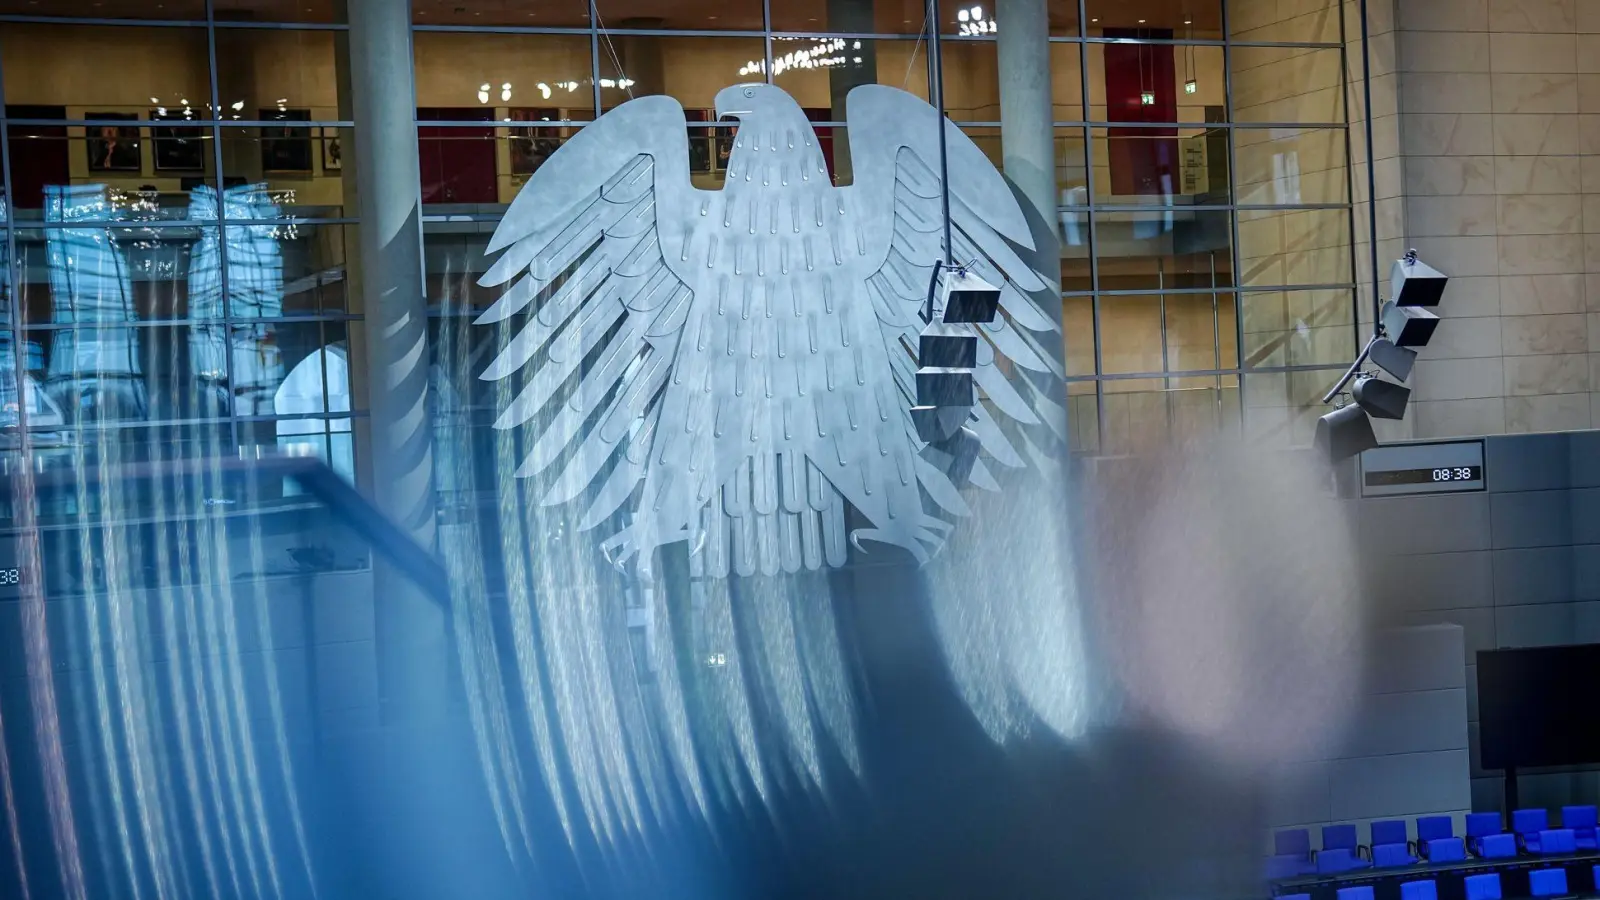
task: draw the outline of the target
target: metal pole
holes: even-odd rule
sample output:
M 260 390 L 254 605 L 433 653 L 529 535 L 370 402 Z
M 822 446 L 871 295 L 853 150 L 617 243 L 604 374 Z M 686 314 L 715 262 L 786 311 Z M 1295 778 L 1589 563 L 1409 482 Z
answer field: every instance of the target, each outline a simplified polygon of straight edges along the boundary
M 931 101 L 936 110 L 936 118 L 938 130 L 939 160 L 943 222 L 944 261 L 953 265 L 954 261 L 949 195 L 946 129 L 943 103 L 939 0 L 927 0 L 925 20 L 925 25 L 929 33 L 929 88 Z

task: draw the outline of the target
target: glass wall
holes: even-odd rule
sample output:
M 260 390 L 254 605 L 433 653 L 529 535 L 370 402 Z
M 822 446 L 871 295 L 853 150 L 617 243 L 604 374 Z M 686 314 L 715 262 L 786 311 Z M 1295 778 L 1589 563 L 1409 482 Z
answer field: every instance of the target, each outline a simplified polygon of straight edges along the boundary
M 352 421 L 366 414 L 352 398 L 349 334 L 361 314 L 348 287 L 346 248 L 354 245 L 354 206 L 347 199 L 341 152 L 352 125 L 338 64 L 346 29 L 329 0 L 298 0 L 293 4 L 57 2 L 47 5 L 9 0 L 0 4 L 0 78 L 5 214 L 0 223 L 5 263 L 0 362 L 6 449 L 18 450 L 24 426 L 36 468 L 281 452 L 321 456 L 350 478 L 355 473 Z

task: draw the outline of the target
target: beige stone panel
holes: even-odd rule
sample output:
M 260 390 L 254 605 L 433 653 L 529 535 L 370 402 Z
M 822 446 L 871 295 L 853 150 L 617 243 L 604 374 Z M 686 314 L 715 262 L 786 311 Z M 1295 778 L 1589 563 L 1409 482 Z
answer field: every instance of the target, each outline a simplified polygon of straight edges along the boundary
M 1494 111 L 1490 75 L 1475 74 L 1407 73 L 1401 80 L 1401 105 L 1407 114 L 1428 113 L 1486 113 Z
M 1403 31 L 1489 31 L 1488 0 L 1396 0 L 1399 28 Z
M 1496 193 L 1495 158 L 1488 156 L 1406 156 L 1403 161 L 1405 176 L 1405 188 L 1413 197 L 1491 194 Z
M 1588 345 L 1587 349 L 1591 353 L 1600 353 L 1600 313 L 1587 313 Z
M 1581 164 L 1578 156 L 1517 156 L 1495 158 L 1494 163 L 1496 192 L 1503 195 L 1516 194 L 1579 194 L 1582 189 Z
M 1579 82 L 1579 109 L 1582 114 L 1600 114 L 1600 74 L 1584 74 L 1578 76 Z
M 1432 156 L 1461 155 L 1489 155 L 1497 152 L 1491 114 L 1427 114 L 1408 109 L 1401 126 L 1400 137 L 1401 151 L 1409 155 Z
M 1501 317 L 1487 317 L 1465 318 L 1449 314 L 1449 310 L 1442 306 L 1439 311 L 1444 318 L 1436 330 L 1428 344 L 1419 351 L 1419 359 L 1456 359 L 1501 356 L 1502 338 Z
M 1576 0 L 1576 19 L 1578 32 L 1587 34 L 1600 33 L 1600 0 Z
M 1600 233 L 1600 194 L 1582 195 L 1583 212 L 1582 217 L 1582 227 L 1584 232 L 1591 234 Z
M 1572 34 L 1493 33 L 1489 35 L 1491 72 L 1500 73 L 1549 73 L 1568 74 L 1578 71 L 1576 55 L 1577 38 Z M 1456 71 L 1479 71 L 1472 68 L 1463 68 Z
M 1570 274 L 1583 271 L 1583 236 L 1576 234 L 1557 235 L 1509 235 L 1498 237 L 1499 271 L 1504 275 Z
M 1486 237 L 1443 237 L 1439 238 L 1417 238 L 1409 242 L 1429 264 L 1450 275 L 1452 279 L 1477 275 L 1500 275 L 1498 260 L 1498 238 Z M 1380 268 L 1386 273 L 1390 262 L 1384 261 Z
M 1449 281 L 1442 305 L 1448 305 L 1448 314 L 1469 317 L 1495 316 L 1501 313 L 1501 278 L 1496 276 L 1453 277 Z
M 1600 154 L 1600 115 L 1579 115 L 1578 119 L 1579 141 L 1579 152 L 1583 154 Z
M 1541 113 L 1568 114 L 1578 112 L 1577 75 L 1521 74 L 1492 74 L 1492 111 L 1496 113 Z
M 1580 195 L 1512 195 L 1499 197 L 1498 230 L 1500 235 L 1568 235 L 1582 231 L 1582 199 Z
M 1448 400 L 1502 396 L 1504 391 L 1504 357 L 1484 357 L 1464 359 L 1417 360 L 1412 379 L 1415 400 Z
M 1584 277 L 1584 290 L 1586 309 L 1593 311 L 1600 311 L 1600 274 L 1586 273 Z
M 1491 72 L 1491 39 L 1487 33 L 1406 31 L 1400 33 L 1398 44 L 1399 71 L 1406 73 L 1428 72 L 1443 73 Z
M 1576 57 L 1577 71 L 1581 73 L 1593 73 L 1600 72 L 1600 34 L 1580 34 L 1575 37 L 1576 45 Z
M 1581 238 L 1583 245 L 1584 272 L 1600 272 L 1600 234 L 1583 234 Z
M 1562 394 L 1508 397 L 1505 402 L 1506 429 L 1508 433 L 1531 433 L 1569 431 L 1589 428 L 1592 420 L 1590 394 Z
M 1446 401 L 1414 402 L 1410 405 L 1407 419 L 1414 421 L 1414 432 L 1417 439 L 1440 438 L 1505 433 L 1504 398 L 1494 397 Z
M 1498 283 L 1500 312 L 1507 316 L 1518 316 L 1577 313 L 1585 310 L 1583 276 L 1578 274 L 1510 276 L 1501 277 Z M 1445 302 L 1453 304 L 1458 294 L 1458 279 L 1452 279 L 1448 285 Z
M 1406 216 L 1407 234 L 1418 237 L 1489 235 L 1496 234 L 1496 198 L 1489 196 L 1415 196 L 1406 201 Z
M 1600 154 L 1589 154 L 1581 157 L 1581 170 L 1582 190 L 1586 193 L 1593 193 L 1600 194 Z
M 1579 153 L 1579 123 L 1574 116 L 1565 114 L 1497 114 L 1492 117 L 1492 146 L 1494 155 L 1573 155 Z
M 1521 32 L 1572 33 L 1576 27 L 1576 0 L 1488 0 L 1488 30 L 1492 32 Z
M 1588 353 L 1587 321 L 1585 313 L 1551 315 L 1507 316 L 1500 318 L 1502 351 L 1507 356 L 1516 356 Z
M 1508 356 L 1503 358 L 1505 383 L 1504 392 L 1506 396 L 1569 393 L 1588 393 L 1590 384 L 1589 357 L 1588 353 L 1571 353 L 1567 354 L 1528 356 Z

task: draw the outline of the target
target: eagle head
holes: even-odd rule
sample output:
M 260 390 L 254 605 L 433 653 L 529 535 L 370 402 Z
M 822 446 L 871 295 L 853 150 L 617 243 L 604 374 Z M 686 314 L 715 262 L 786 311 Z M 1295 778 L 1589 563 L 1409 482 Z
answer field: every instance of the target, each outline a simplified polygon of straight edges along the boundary
M 804 117 L 795 101 L 781 89 L 765 83 L 747 83 L 730 86 L 719 91 L 714 100 L 715 111 L 718 119 L 734 118 L 744 125 L 755 125 L 764 120 L 790 113 Z

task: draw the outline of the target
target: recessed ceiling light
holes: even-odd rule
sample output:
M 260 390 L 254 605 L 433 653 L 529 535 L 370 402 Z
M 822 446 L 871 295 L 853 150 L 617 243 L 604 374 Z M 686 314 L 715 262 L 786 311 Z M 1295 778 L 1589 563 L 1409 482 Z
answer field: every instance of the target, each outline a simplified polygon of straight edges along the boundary
M 1145 24 L 1147 20 L 1145 19 L 1139 19 L 1138 22 L 1140 24 Z

